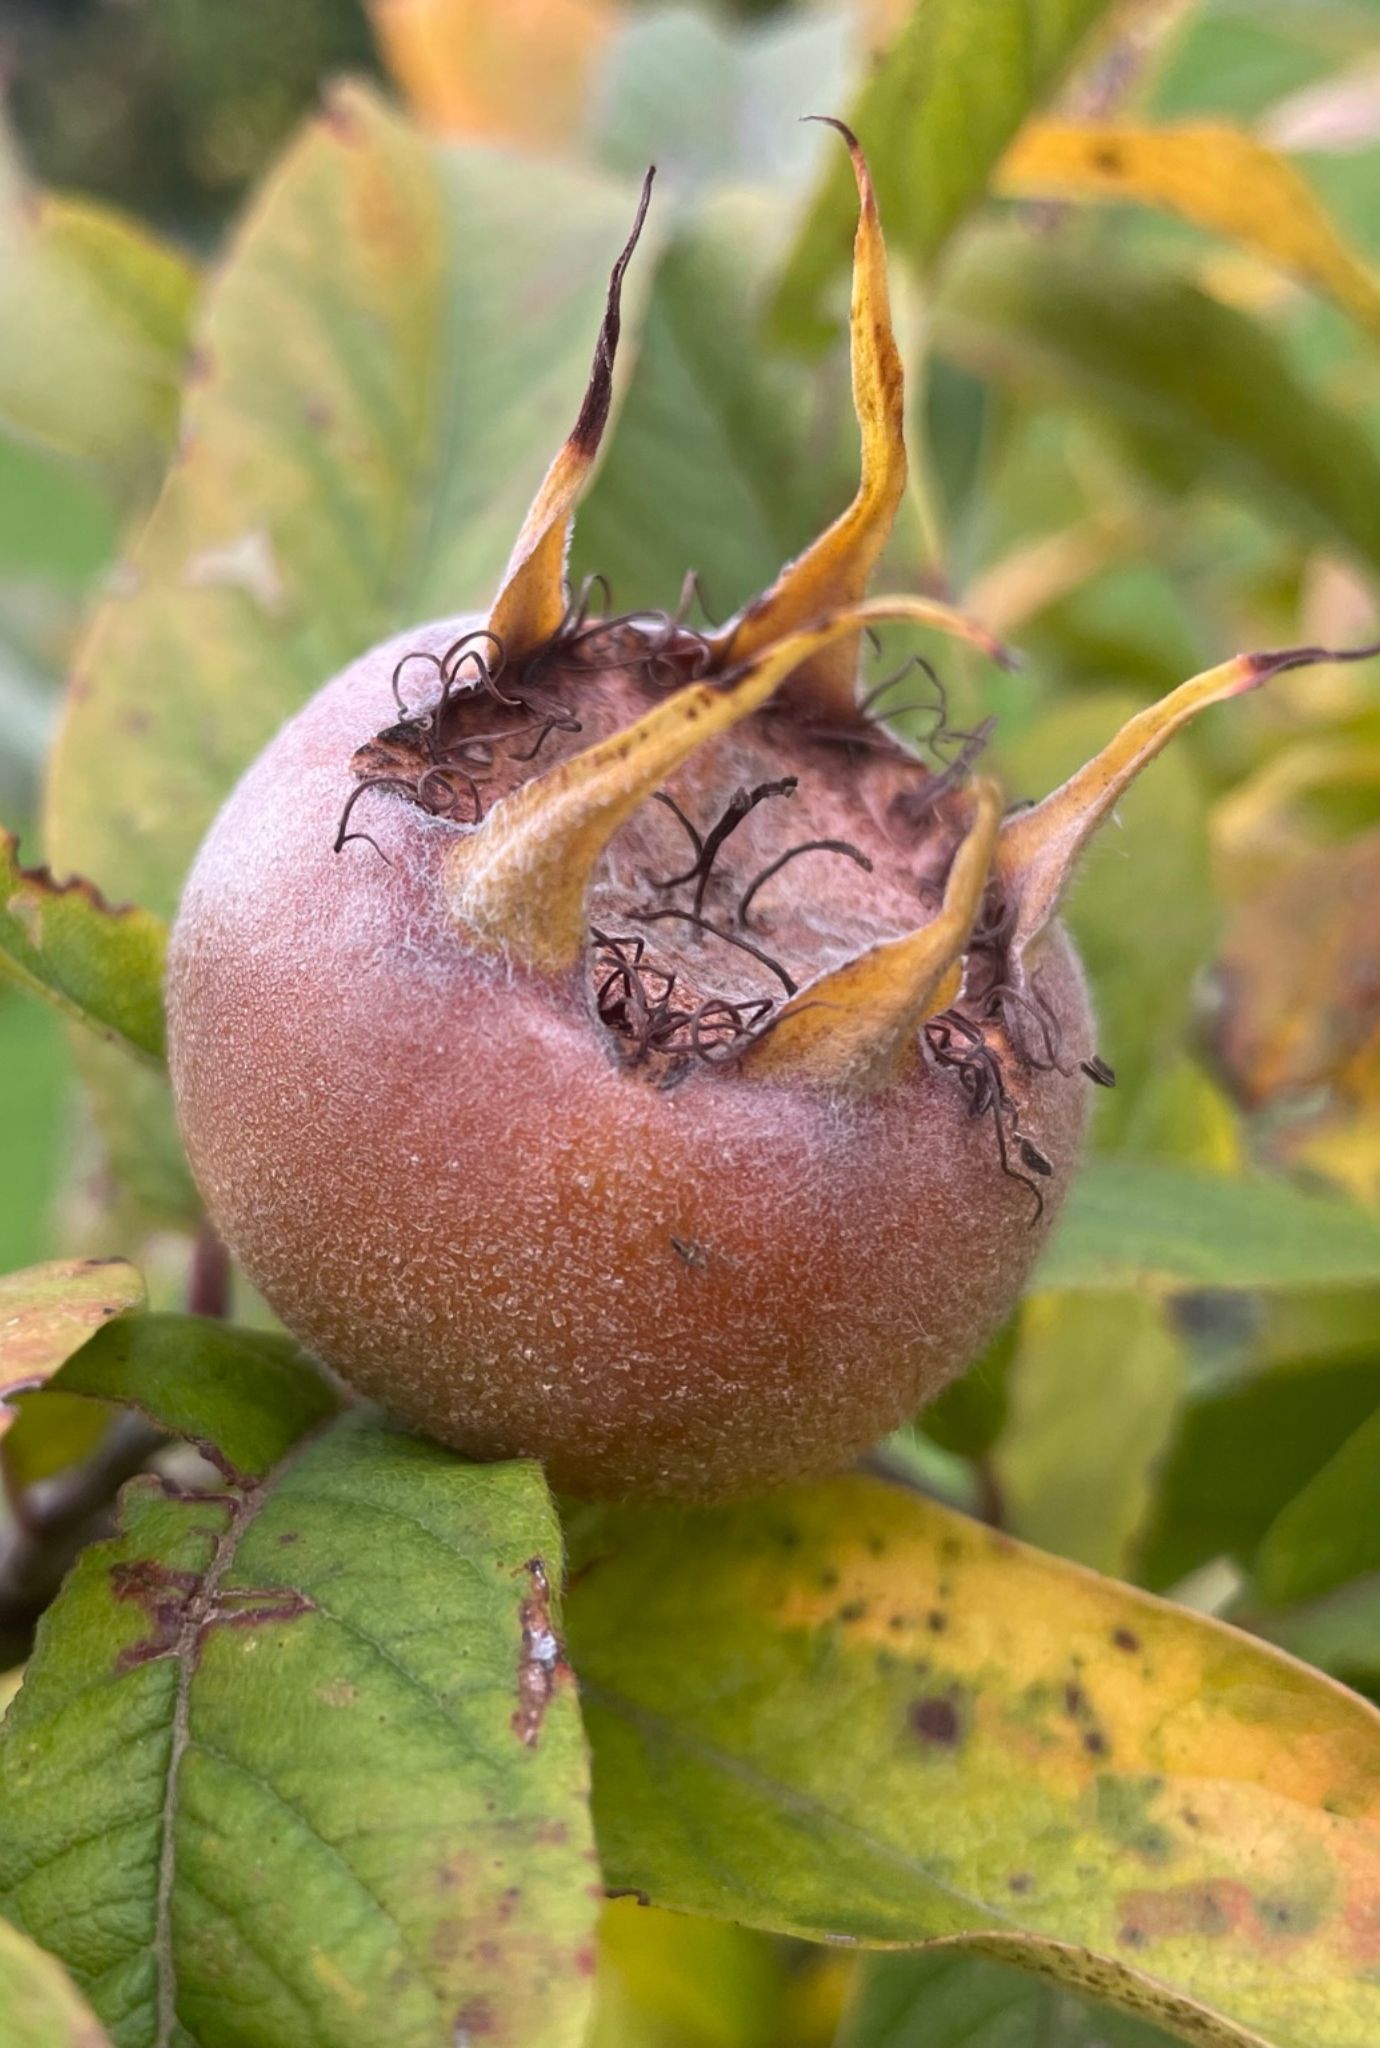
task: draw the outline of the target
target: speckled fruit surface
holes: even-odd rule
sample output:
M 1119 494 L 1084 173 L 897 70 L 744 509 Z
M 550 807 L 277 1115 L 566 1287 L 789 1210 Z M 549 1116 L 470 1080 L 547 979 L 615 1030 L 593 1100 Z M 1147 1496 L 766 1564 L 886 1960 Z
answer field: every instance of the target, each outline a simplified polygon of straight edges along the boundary
M 598 958 L 558 981 L 469 946 L 446 901 L 444 859 L 458 826 L 393 793 L 370 790 L 354 821 L 375 840 L 332 851 L 356 749 L 398 717 L 389 679 L 404 652 L 442 648 L 473 620 L 413 630 L 330 681 L 252 765 L 212 826 L 189 880 L 173 938 L 169 983 L 172 1076 L 191 1164 L 216 1227 L 279 1316 L 308 1348 L 408 1424 L 482 1459 L 531 1453 L 546 1462 L 554 1485 L 580 1495 L 733 1496 L 842 1463 L 910 1414 L 967 1364 L 1014 1304 L 1075 1168 L 1086 1122 L 1092 1027 L 1081 969 L 1057 926 L 1041 949 L 1041 995 L 1063 1034 L 1059 1068 L 1004 1061 L 1016 1118 L 1052 1168 L 1036 1222 L 1029 1186 L 1001 1172 L 991 1117 L 976 1114 L 956 1075 L 918 1052 L 895 1085 L 857 1096 L 697 1061 L 659 1081 L 629 1060 L 598 1014 Z M 858 938 L 852 862 L 796 861 L 791 913 L 813 928 L 822 966 Z M 763 716 L 697 755 L 683 799 L 748 778 L 777 739 Z M 651 806 L 651 821 L 612 842 L 607 876 L 674 863 L 687 850 L 667 809 Z M 785 914 L 763 890 L 757 925 L 775 931 Z M 609 683 L 606 721 L 630 714 Z M 827 875 L 843 903 L 830 927 Z M 837 805 L 838 771 L 817 802 Z M 688 934 L 675 957 L 694 965 Z

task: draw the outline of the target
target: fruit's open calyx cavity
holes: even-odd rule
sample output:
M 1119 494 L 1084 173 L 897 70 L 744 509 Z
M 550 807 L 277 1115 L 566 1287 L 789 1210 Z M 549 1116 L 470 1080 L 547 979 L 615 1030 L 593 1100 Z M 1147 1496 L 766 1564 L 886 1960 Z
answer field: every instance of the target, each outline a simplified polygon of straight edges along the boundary
M 1132 719 L 1098 756 L 1043 802 L 1004 815 L 996 785 L 974 772 L 986 731 L 952 732 L 939 679 L 922 659 L 862 696 L 857 685 L 861 636 L 881 622 L 914 622 L 1007 658 L 976 621 L 929 597 L 864 597 L 906 487 L 901 365 L 891 325 L 882 234 L 866 164 L 855 138 L 838 124 L 851 153 L 860 197 L 851 310 L 852 381 L 863 450 L 855 501 L 762 595 L 722 627 L 690 625 L 691 578 L 675 615 L 599 615 L 592 584 L 572 596 L 565 575 L 574 507 L 590 474 L 609 413 L 622 281 L 649 203 L 649 172 L 630 239 L 615 264 L 585 400 L 527 515 L 488 618 L 444 651 L 406 655 L 393 674 L 398 720 L 359 748 L 336 849 L 368 840 L 366 797 L 407 801 L 455 828 L 445 867 L 447 900 L 461 941 L 533 974 L 578 987 L 611 1056 L 662 1087 L 713 1068 L 747 1083 L 800 1085 L 864 1097 L 894 1084 L 917 1059 L 951 1070 L 974 1115 L 990 1114 L 1003 1168 L 1039 1195 L 1052 1166 L 1022 1127 L 1009 1069 L 1065 1070 L 1060 1019 L 1041 991 L 1040 949 L 1083 846 L 1136 775 L 1200 709 L 1253 688 L 1278 670 L 1327 657 L 1321 648 L 1241 655 L 1190 681 Z M 931 714 L 927 761 L 877 721 L 917 702 Z M 1104 1061 L 1078 1061 L 1091 1081 L 1111 1083 Z

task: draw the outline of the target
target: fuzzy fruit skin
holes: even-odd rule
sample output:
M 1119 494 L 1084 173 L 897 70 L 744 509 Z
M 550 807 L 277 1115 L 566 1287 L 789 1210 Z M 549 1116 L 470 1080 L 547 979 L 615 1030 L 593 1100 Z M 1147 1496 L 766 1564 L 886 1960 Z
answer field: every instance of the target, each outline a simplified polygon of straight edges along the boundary
M 1000 1173 L 990 1117 L 972 1118 L 956 1078 L 917 1061 L 897 1086 L 861 1099 L 709 1070 L 665 1091 L 617 1065 L 583 997 L 466 948 L 438 893 L 439 864 L 455 830 L 401 800 L 374 800 L 364 821 L 393 865 L 360 844 L 331 852 L 355 747 L 397 716 L 388 681 L 400 653 L 446 644 L 475 620 L 412 630 L 330 681 L 252 765 L 212 826 L 192 871 L 174 932 L 168 978 L 174 1092 L 193 1171 L 217 1229 L 277 1314 L 306 1347 L 405 1423 L 481 1459 L 529 1454 L 544 1460 L 554 1485 L 579 1496 L 735 1497 L 841 1464 L 912 1413 L 967 1364 L 1011 1309 L 1077 1166 L 1088 1110 L 1081 1076 L 1011 1070 L 1022 1123 L 1057 1169 L 1034 1228 L 1029 1192 Z M 1042 987 L 1062 1024 L 1070 1067 L 1094 1050 L 1083 974 L 1066 936 L 1056 928 L 1042 950 Z

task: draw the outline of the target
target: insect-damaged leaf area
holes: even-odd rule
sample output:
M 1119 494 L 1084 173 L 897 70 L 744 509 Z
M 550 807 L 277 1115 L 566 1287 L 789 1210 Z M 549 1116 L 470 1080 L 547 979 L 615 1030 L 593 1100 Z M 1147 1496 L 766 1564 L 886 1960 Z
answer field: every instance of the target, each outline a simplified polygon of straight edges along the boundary
M 150 1474 L 124 1490 L 118 1536 L 86 1551 L 47 1618 L 0 1744 L 0 1908 L 64 1964 L 120 2048 L 360 2048 L 580 2042 L 588 2016 L 596 1896 L 582 1736 L 551 1610 L 560 1568 L 559 1531 L 535 1466 L 474 1467 L 354 1411 L 302 1438 L 258 1480 L 178 1495 Z
M 1380 1722 L 1367 1703 L 1233 1631 L 1023 1547 L 898 1488 L 854 1477 L 715 1515 L 607 1512 L 584 1528 L 570 1605 L 571 1640 L 595 1752 L 595 1809 L 609 1881 L 639 1889 L 661 1904 L 730 1915 L 779 1930 L 889 1945 L 957 1935 L 1204 2043 L 1270 2042 L 1273 2048 L 1371 2048 L 1380 2034 Z
M 158 1061 L 164 1053 L 162 983 L 166 930 L 160 920 L 138 908 L 112 908 L 89 883 L 79 880 L 57 883 L 47 869 L 21 866 L 14 836 L 0 831 L 0 971 L 102 1035 Z

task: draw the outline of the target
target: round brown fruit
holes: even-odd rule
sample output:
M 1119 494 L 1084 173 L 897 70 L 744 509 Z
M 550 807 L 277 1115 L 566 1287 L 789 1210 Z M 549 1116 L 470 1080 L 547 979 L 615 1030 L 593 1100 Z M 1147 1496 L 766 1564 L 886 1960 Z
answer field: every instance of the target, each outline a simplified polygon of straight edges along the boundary
M 972 783 L 931 770 L 869 726 L 849 744 L 770 703 L 701 748 L 619 826 L 590 883 L 580 961 L 553 973 L 489 944 L 457 914 L 451 851 L 516 790 L 644 718 L 703 668 L 704 640 L 665 622 L 616 622 L 547 650 L 537 684 L 486 668 L 480 618 L 426 627 L 373 651 L 324 687 L 249 769 L 206 837 L 182 902 L 170 959 L 170 1038 L 175 1092 L 193 1170 L 218 1230 L 278 1315 L 308 1348 L 406 1423 L 480 1459 L 533 1454 L 575 1495 L 735 1496 L 844 1462 L 915 1411 L 969 1362 L 1014 1304 L 1076 1164 L 1084 1132 L 1093 1033 L 1082 972 L 1057 924 L 1043 933 L 1036 994 L 1006 999 L 1000 885 L 988 886 L 961 993 L 909 1034 L 891 1072 L 861 1088 L 763 1057 L 790 997 L 875 946 L 934 916 L 973 815 Z M 745 807 L 704 875 L 700 849 L 737 794 L 791 781 Z M 785 852 L 824 840 L 782 864 L 741 911 L 749 884 Z

